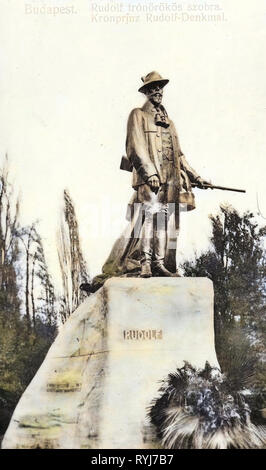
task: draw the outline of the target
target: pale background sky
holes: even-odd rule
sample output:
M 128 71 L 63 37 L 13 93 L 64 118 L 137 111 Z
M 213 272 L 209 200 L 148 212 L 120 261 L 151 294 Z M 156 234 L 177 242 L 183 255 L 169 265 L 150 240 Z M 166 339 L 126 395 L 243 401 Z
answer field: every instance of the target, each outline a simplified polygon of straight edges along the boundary
M 99 273 L 115 239 L 126 224 L 125 217 L 126 206 L 131 194 L 131 174 L 118 169 L 125 148 L 126 122 L 132 108 L 143 105 L 143 97 L 137 90 L 141 84 L 140 77 L 155 69 L 171 81 L 165 89 L 164 102 L 168 113 L 175 123 L 183 150 L 190 164 L 204 177 L 219 185 L 246 188 L 246 195 L 219 191 L 195 191 L 197 210 L 182 216 L 178 256 L 180 260 L 192 256 L 195 249 L 199 252 L 207 247 L 210 228 L 208 214 L 216 212 L 220 203 L 228 202 L 241 211 L 248 209 L 257 212 L 257 193 L 262 214 L 266 219 L 265 181 L 266 175 L 265 151 L 266 145 L 266 59 L 265 48 L 266 26 L 266 0 L 176 1 L 185 9 L 189 5 L 219 5 L 226 18 L 223 22 L 178 21 L 146 23 L 144 13 L 139 24 L 91 23 L 91 0 L 31 0 L 0 0 L 0 38 L 1 50 L 0 159 L 8 152 L 11 164 L 11 175 L 17 189 L 22 192 L 21 222 L 27 225 L 40 218 L 40 232 L 44 240 L 46 254 L 55 283 L 59 285 L 59 272 L 56 249 L 56 239 L 63 189 L 68 188 L 74 201 L 79 223 L 83 249 L 92 276 Z M 25 14 L 25 4 L 37 7 L 73 6 L 74 13 L 53 15 L 47 13 Z M 123 4 L 124 10 L 130 0 L 118 2 L 98 0 L 97 5 Z M 158 1 L 139 0 L 140 5 L 163 3 Z M 266 221 L 258 216 L 259 223 Z

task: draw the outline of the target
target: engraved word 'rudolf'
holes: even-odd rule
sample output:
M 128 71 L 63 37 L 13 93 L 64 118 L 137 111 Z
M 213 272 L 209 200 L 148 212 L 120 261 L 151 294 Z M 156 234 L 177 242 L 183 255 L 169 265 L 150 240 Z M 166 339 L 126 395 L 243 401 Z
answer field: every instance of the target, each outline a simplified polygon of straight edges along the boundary
M 162 339 L 163 335 L 163 334 L 162 330 L 150 329 L 144 330 L 135 329 L 131 330 L 124 330 L 123 332 L 123 336 L 125 340 L 157 340 Z

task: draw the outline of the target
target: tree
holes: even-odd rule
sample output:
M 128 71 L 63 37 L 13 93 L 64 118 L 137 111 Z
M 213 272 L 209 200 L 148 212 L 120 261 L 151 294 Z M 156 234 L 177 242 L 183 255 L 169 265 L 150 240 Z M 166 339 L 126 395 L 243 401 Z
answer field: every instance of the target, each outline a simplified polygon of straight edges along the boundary
M 78 224 L 73 203 L 67 190 L 64 190 L 64 205 L 62 221 L 57 236 L 58 243 L 57 248 L 62 280 L 63 293 L 61 297 L 61 307 L 60 312 L 62 321 L 64 322 L 78 306 L 84 297 L 84 293 L 81 292 L 79 288 L 81 283 L 86 283 L 89 277 L 85 260 L 82 253 L 80 241 Z
M 266 311 L 265 307 L 266 287 L 266 270 L 264 242 L 266 233 L 266 227 L 259 227 L 252 213 L 248 211 L 241 216 L 236 210 L 228 206 L 221 206 L 219 215 L 210 215 L 212 227 L 211 245 L 209 250 L 193 260 L 184 263 L 183 268 L 186 276 L 205 276 L 213 280 L 215 297 L 215 317 L 216 347 L 220 363 L 225 369 L 229 367 L 229 362 L 243 361 L 246 356 L 250 357 L 261 352 L 262 345 L 265 340 L 265 323 Z
M 34 222 L 30 227 L 24 227 L 17 231 L 17 234 L 20 240 L 25 251 L 25 302 L 26 316 L 28 331 L 31 327 L 30 302 L 30 275 L 31 273 L 34 277 L 35 267 L 31 270 L 31 261 L 34 257 L 32 254 L 32 247 L 36 241 L 36 230 Z M 33 301 L 31 306 L 34 306 L 33 319 L 33 323 L 35 323 L 35 306 Z M 32 278 L 32 286 L 33 288 L 34 278 Z M 31 300 L 33 300 L 33 291 L 32 296 Z M 34 263 L 35 266 L 35 260 Z
M 56 309 L 56 298 L 54 288 L 48 268 L 45 256 L 42 240 L 40 235 L 36 227 L 36 223 L 34 223 L 30 226 L 21 228 L 18 232 L 18 236 L 24 249 L 25 255 L 25 285 L 24 289 L 25 303 L 25 310 L 28 328 L 29 330 L 33 325 L 34 331 L 36 328 L 36 323 L 37 315 L 50 329 L 55 330 L 57 314 Z M 39 292 L 39 296 L 35 294 Z
M 41 238 L 36 229 L 36 223 L 26 227 L 21 227 L 19 223 L 19 202 L 14 196 L 14 190 L 9 181 L 7 157 L 0 171 L 0 440 L 7 426 L 16 403 L 42 362 L 56 332 L 55 316 L 56 312 L 54 307 L 55 299 L 53 287 L 45 260 Z M 38 292 L 44 300 L 37 297 Z M 22 277 L 24 282 L 20 285 Z
M 38 311 L 41 315 L 50 332 L 52 335 L 55 333 L 57 322 L 57 314 L 56 301 L 57 301 L 53 284 L 49 272 L 48 267 L 45 256 L 42 240 L 37 231 L 36 234 L 36 250 L 34 254 L 33 267 L 36 262 L 36 275 L 40 282 L 40 295 L 37 300 L 42 301 Z
M 0 294 L 1 320 L 2 322 L 10 318 L 10 315 L 15 316 L 18 314 L 20 303 L 17 281 L 16 265 L 18 262 L 20 253 L 19 252 L 18 240 L 16 234 L 19 226 L 18 222 L 19 210 L 19 200 L 14 198 L 13 188 L 8 179 L 9 175 L 8 168 L 8 159 L 6 155 L 4 163 L 0 171 Z

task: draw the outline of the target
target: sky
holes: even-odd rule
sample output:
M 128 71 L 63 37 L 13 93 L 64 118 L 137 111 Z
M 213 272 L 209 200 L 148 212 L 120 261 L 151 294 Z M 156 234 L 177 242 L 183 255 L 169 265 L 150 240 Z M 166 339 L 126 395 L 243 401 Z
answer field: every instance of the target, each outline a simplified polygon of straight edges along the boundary
M 121 156 L 125 153 L 126 124 L 130 110 L 143 105 L 145 97 L 137 91 L 141 84 L 141 77 L 154 69 L 170 81 L 164 91 L 164 104 L 170 117 L 175 123 L 183 151 L 187 159 L 200 175 L 214 184 L 245 189 L 247 194 L 211 190 L 205 191 L 195 190 L 197 210 L 181 214 L 181 230 L 177 253 L 180 262 L 207 248 L 210 234 L 209 214 L 217 212 L 220 204 L 229 203 L 239 211 L 252 210 L 261 224 L 266 222 L 265 180 L 266 116 L 266 56 L 265 52 L 266 20 L 264 0 L 187 1 L 107 0 L 0 0 L 0 7 L 0 95 L 0 162 L 8 152 L 11 179 L 21 196 L 21 224 L 29 224 L 38 219 L 47 259 L 56 286 L 61 286 L 56 247 L 56 232 L 59 226 L 63 191 L 67 187 L 74 202 L 79 224 L 82 247 L 91 275 L 99 274 L 115 240 L 126 225 L 125 215 L 127 203 L 132 195 L 131 174 L 119 169 Z

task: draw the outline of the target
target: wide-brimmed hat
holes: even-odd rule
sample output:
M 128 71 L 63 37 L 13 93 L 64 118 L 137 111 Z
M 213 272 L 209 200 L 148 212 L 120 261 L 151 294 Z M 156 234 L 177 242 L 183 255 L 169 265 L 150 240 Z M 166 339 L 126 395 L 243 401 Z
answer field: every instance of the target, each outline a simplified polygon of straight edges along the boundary
M 141 77 L 141 81 L 142 80 L 144 84 L 140 87 L 138 91 L 144 93 L 148 85 L 149 85 L 152 83 L 157 83 L 164 87 L 169 81 L 168 79 L 163 79 L 159 73 L 155 71 L 151 72 L 144 77 Z

